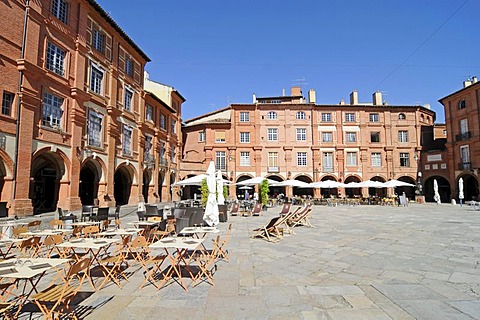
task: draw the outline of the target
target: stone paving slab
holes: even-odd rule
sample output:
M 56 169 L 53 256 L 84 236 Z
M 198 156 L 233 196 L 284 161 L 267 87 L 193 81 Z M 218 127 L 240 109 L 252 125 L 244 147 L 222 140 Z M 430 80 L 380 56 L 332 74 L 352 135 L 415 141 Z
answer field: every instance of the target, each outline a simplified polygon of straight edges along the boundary
M 88 286 L 83 287 L 88 294 L 76 310 L 83 310 L 81 317 L 85 319 L 273 319 L 369 319 L 480 319 L 480 215 L 464 206 L 424 204 L 406 207 L 359 206 L 355 207 L 342 206 L 334 207 L 314 206 L 311 221 L 315 228 L 297 227 L 294 234 L 285 236 L 284 240 L 274 244 L 260 239 L 251 239 L 252 230 L 265 224 L 280 211 L 280 207 L 270 208 L 259 217 L 230 217 L 228 222 L 219 225 L 223 233 L 230 222 L 234 225 L 229 246 L 230 262 L 218 262 L 214 287 L 204 282 L 186 292 L 175 282 L 157 291 L 151 284 L 139 289 L 143 276 L 142 272 L 132 267 L 129 282 L 120 289 L 114 285 L 109 285 L 96 293 Z M 22 313 L 21 318 L 40 318 L 39 313 Z M 136 219 L 135 213 L 123 215 L 124 223 Z

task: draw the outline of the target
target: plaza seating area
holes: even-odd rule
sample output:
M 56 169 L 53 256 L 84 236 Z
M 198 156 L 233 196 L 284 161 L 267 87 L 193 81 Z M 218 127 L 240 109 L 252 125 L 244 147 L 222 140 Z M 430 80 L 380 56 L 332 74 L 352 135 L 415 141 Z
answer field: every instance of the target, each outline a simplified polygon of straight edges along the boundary
M 181 214 L 168 221 L 161 216 L 153 215 L 137 221 L 124 222 L 118 215 L 119 209 L 109 220 L 109 211 L 85 209 L 81 211 L 79 219 L 66 214 L 60 209 L 55 218 L 48 221 L 37 219 L 11 220 L 0 222 L 1 237 L 0 244 L 0 311 L 5 319 L 12 319 L 42 315 L 47 319 L 68 316 L 82 319 L 82 313 L 76 307 L 81 299 L 81 292 L 98 292 L 109 286 L 116 286 L 121 289 L 135 273 L 143 274 L 143 279 L 137 290 L 152 286 L 159 290 L 176 282 L 185 292 L 203 283 L 214 285 L 214 275 L 219 261 L 229 262 L 228 246 L 230 241 L 231 225 L 222 233 L 217 227 L 206 227 L 198 217 L 185 223 Z M 198 222 L 190 226 L 190 222 Z

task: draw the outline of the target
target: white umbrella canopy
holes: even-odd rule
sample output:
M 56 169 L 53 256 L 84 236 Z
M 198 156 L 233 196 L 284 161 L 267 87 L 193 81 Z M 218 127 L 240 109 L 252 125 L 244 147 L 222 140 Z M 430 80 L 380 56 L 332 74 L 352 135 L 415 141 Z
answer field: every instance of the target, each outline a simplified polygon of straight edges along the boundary
M 441 199 L 439 193 L 438 183 L 436 179 L 434 179 L 433 187 L 434 189 L 434 197 L 433 197 L 434 199 L 437 203 L 438 205 L 441 201 Z
M 244 190 L 252 189 L 252 187 L 248 186 L 241 186 L 243 187 L 239 187 L 239 189 Z
M 199 186 L 201 185 L 203 180 L 207 178 L 207 175 L 205 174 L 199 174 L 201 175 L 194 176 L 177 182 L 172 185 L 177 186 L 197 185 Z
M 219 205 L 224 205 L 225 203 L 225 199 L 223 193 L 223 180 L 222 175 L 220 170 L 218 170 L 217 173 L 216 182 L 217 180 L 217 201 Z
M 265 177 L 257 177 L 249 179 L 236 183 L 236 185 L 256 185 L 262 183 L 263 180 L 267 180 L 270 186 L 271 185 L 277 183 L 276 181 L 264 178 Z
M 367 180 L 360 183 L 362 187 L 377 188 L 382 188 L 387 187 L 384 182 L 369 180 Z
M 312 186 L 308 183 L 298 180 L 292 179 L 288 179 L 290 180 L 285 180 L 281 182 L 277 182 L 273 185 L 276 186 L 288 186 L 306 188 L 312 188 Z
M 461 178 L 460 177 L 458 186 L 459 190 L 459 197 L 458 195 L 460 202 L 460 204 L 462 204 L 464 197 L 464 185 L 463 178 Z
M 324 180 L 326 181 L 314 182 L 316 183 L 311 183 L 310 186 L 316 188 L 334 188 L 343 187 L 346 185 L 342 183 L 332 180 Z
M 398 180 L 393 179 L 384 183 L 385 187 L 400 187 L 404 186 L 415 187 L 415 185 L 413 184 Z
M 351 182 L 346 184 L 343 186 L 346 188 L 360 188 L 362 187 L 361 182 Z
M 207 203 L 204 214 L 203 219 L 209 226 L 216 226 L 219 222 L 219 213 L 217 200 L 216 193 L 216 187 L 217 187 L 216 183 L 215 170 L 214 162 L 211 161 L 207 170 L 207 183 L 209 194 L 207 199 Z

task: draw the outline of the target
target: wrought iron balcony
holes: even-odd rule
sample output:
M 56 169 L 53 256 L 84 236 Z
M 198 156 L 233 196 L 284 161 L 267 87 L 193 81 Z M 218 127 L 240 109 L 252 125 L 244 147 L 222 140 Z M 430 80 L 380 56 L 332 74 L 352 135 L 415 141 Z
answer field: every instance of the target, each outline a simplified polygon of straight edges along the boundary
M 460 162 L 459 165 L 459 170 L 470 170 L 471 168 L 471 162 Z
M 455 137 L 456 139 L 454 140 L 459 141 L 466 140 L 471 138 L 471 131 L 467 131 L 456 135 Z

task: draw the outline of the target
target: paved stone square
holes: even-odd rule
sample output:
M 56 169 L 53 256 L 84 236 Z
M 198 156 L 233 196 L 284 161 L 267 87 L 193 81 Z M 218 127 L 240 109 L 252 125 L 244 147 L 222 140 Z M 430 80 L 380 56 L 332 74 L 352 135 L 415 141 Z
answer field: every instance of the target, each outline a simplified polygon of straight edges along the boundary
M 138 289 L 143 277 L 140 271 L 134 273 L 122 289 L 111 285 L 88 296 L 81 304 L 87 319 L 330 319 L 480 319 L 480 270 L 478 266 L 480 259 L 480 212 L 469 210 L 468 206 L 441 204 L 413 204 L 408 207 L 356 206 L 340 206 L 336 207 L 314 206 L 312 222 L 315 228 L 297 227 L 294 234 L 277 243 L 270 243 L 260 239 L 251 239 L 252 230 L 263 225 L 280 211 L 280 207 L 271 208 L 259 217 L 230 217 L 228 222 L 233 224 L 232 238 L 229 246 L 230 262 L 218 262 L 218 268 L 214 276 L 215 286 L 203 283 L 185 292 L 176 282 L 158 291 L 151 285 Z M 123 218 L 124 222 L 136 220 L 136 215 L 132 214 Z M 229 224 L 223 222 L 219 227 L 224 231 Z

